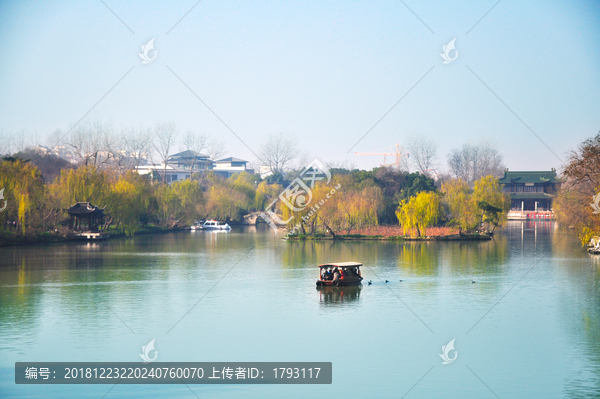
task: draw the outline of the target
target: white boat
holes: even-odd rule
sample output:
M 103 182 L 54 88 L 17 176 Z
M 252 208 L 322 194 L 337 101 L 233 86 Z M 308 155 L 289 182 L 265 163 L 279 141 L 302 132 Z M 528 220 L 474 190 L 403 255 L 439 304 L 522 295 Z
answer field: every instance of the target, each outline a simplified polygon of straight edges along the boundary
M 223 224 L 219 224 L 219 222 L 215 220 L 208 220 L 203 223 L 204 224 L 196 223 L 195 225 L 191 226 L 191 230 L 230 230 L 231 228 L 227 223 Z

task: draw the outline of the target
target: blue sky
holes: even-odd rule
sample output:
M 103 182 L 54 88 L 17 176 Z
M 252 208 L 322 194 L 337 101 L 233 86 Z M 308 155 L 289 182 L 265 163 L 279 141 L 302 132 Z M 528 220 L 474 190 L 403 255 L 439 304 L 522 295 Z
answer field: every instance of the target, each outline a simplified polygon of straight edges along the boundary
M 157 122 L 175 121 L 182 131 L 192 128 L 227 142 L 227 154 L 252 161 L 269 134 L 282 132 L 296 135 L 304 152 L 327 162 L 345 160 L 367 169 L 380 164 L 380 157 L 354 157 L 354 151 L 367 152 L 389 147 L 415 133 L 433 138 L 439 145 L 439 161 L 444 170 L 449 149 L 487 137 L 497 144 L 509 169 L 535 170 L 561 166 L 561 162 L 531 133 L 530 128 L 560 157 L 600 130 L 600 5 L 587 1 L 449 1 L 405 2 L 414 14 L 401 1 L 201 1 L 173 28 L 197 1 L 157 2 L 101 0 L 52 2 L 18 1 L 0 3 L 0 132 L 26 131 L 43 137 L 59 127 L 65 132 L 100 100 L 86 119 L 108 121 L 117 126 L 151 126 Z M 142 45 L 155 37 L 156 60 L 144 66 L 138 55 Z M 458 57 L 452 64 L 442 65 L 442 46 L 455 38 Z M 174 72 L 249 146 L 250 150 L 176 77 Z M 352 150 L 357 141 L 403 96 L 402 101 Z

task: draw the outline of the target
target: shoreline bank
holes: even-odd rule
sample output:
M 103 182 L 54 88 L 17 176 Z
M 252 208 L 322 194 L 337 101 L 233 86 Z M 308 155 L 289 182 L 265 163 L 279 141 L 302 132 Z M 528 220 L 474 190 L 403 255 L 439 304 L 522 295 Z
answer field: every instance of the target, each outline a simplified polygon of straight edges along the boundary
M 443 236 L 429 236 L 421 237 L 399 236 L 367 235 L 354 234 L 349 235 L 337 235 L 334 237 L 330 235 L 302 235 L 289 237 L 287 241 L 319 241 L 323 240 L 338 241 L 484 241 L 491 240 L 493 236 L 489 234 L 455 234 Z
M 154 234 L 164 234 L 172 232 L 183 231 L 187 229 L 182 227 L 174 228 L 166 228 L 151 226 L 142 229 L 129 236 L 125 233 L 117 230 L 109 231 L 110 237 L 104 240 L 88 240 L 56 232 L 48 232 L 40 234 L 28 234 L 24 235 L 7 232 L 0 232 L 0 248 L 18 246 L 29 246 L 50 244 L 68 242 L 99 242 L 109 240 L 115 238 L 126 238 Z

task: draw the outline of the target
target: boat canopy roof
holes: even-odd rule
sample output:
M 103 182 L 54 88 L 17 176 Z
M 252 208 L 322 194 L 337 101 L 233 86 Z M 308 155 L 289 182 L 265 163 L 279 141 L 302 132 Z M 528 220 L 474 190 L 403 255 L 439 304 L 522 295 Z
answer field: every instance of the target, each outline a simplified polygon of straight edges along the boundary
M 328 263 L 317 266 L 320 268 L 325 267 L 359 267 L 363 265 L 362 263 L 356 262 L 334 262 L 332 263 Z

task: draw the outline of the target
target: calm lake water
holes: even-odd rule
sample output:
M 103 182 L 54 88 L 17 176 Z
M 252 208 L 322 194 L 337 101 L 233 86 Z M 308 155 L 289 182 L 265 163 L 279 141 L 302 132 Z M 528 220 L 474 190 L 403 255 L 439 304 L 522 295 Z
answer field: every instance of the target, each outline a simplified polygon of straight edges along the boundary
M 600 398 L 600 261 L 586 253 L 577 241 L 550 222 L 511 223 L 488 242 L 393 243 L 389 242 L 282 242 L 267 228 L 235 229 L 229 233 L 187 232 L 113 240 L 97 244 L 79 243 L 0 249 L 0 397 L 93 398 L 154 397 L 209 398 L 402 398 L 496 398 Z M 13 364 L 18 361 L 140 361 L 141 347 L 154 338 L 159 361 L 324 361 L 333 363 L 332 385 L 121 385 L 15 385 Z M 321 291 L 315 287 L 319 263 L 352 260 L 363 262 L 365 282 L 361 288 Z M 442 366 L 442 347 L 455 338 L 457 360 Z

